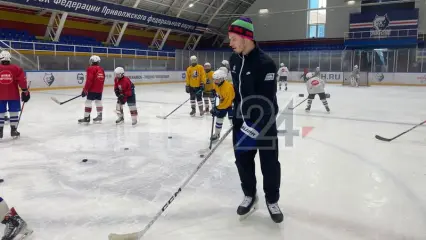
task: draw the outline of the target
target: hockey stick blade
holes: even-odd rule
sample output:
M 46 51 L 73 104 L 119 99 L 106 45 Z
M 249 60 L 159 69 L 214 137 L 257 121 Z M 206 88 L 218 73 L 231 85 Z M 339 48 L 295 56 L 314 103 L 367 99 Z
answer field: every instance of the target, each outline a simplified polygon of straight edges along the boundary
M 389 142 L 393 140 L 394 139 L 385 138 L 378 135 L 375 135 L 375 138 L 379 140 Z
M 157 115 L 156 117 L 162 119 L 166 119 L 166 117 L 165 116 L 161 116 Z
M 57 98 L 53 97 L 51 97 L 52 100 L 58 104 L 61 105 L 61 103 Z
M 376 135 L 376 139 L 383 141 L 385 141 L 389 142 L 405 134 L 422 125 L 426 123 L 426 121 L 424 121 L 420 123 L 405 131 L 392 138 L 388 139 L 389 138 L 384 138 L 380 136 Z
M 140 240 L 149 229 L 166 210 L 178 196 L 184 188 L 196 174 L 207 161 L 224 140 L 230 134 L 232 130 L 232 125 L 218 142 L 197 166 L 189 176 L 184 182 L 170 198 L 147 225 L 146 225 L 144 229 L 140 231 L 127 234 L 118 234 L 112 233 L 108 235 L 109 240 Z

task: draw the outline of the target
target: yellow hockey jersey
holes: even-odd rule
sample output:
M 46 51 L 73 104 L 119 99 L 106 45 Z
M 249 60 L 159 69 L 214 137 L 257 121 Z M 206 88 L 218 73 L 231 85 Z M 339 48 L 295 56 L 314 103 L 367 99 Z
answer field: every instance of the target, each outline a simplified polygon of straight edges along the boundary
M 217 85 L 216 84 L 214 85 L 216 93 L 220 99 L 219 104 L 217 107 L 217 109 L 226 109 L 232 106 L 232 103 L 235 97 L 235 92 L 232 84 L 227 81 L 224 81 L 220 87 Z
M 215 84 L 213 78 L 214 71 L 209 71 L 211 72 L 206 73 L 206 82 L 204 90 L 204 92 L 209 92 L 213 90 L 214 90 L 214 89 Z
M 201 82 L 203 82 L 205 86 L 206 82 L 206 76 L 204 68 L 200 65 L 198 63 L 195 67 L 191 66 L 188 67 L 186 73 L 186 85 L 190 86 L 191 87 L 200 87 Z

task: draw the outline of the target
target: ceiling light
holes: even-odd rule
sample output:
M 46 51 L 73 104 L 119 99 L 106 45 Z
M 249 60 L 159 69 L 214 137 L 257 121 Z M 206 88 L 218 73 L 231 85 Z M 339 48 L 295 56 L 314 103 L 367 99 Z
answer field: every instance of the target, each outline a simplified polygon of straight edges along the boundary
M 190 6 L 189 7 L 191 8 L 195 5 L 192 3 L 188 5 Z
M 267 9 L 260 9 L 259 12 L 259 14 L 268 14 L 269 12 L 269 10 Z
M 350 0 L 346 3 L 349 5 L 354 5 L 356 2 L 354 0 Z

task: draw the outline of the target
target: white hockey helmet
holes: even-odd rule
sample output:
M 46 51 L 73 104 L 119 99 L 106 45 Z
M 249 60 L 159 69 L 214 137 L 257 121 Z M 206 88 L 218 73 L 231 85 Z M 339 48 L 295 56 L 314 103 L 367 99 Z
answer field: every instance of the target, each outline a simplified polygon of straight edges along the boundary
M 214 80 L 218 80 L 222 81 L 226 79 L 227 75 L 227 71 L 223 71 L 225 70 L 219 68 L 219 69 L 214 72 L 213 77 Z
M 316 71 L 319 71 L 320 69 L 320 67 L 316 67 Z
M 224 66 L 229 67 L 229 62 L 226 60 L 222 60 L 221 64 Z
M 354 69 L 358 69 L 358 65 L 356 65 L 355 64 Z
M 207 69 L 211 69 L 211 64 L 208 62 L 207 62 L 204 64 L 204 68 Z
M 89 60 L 91 64 L 94 63 L 99 63 L 101 61 L 100 57 L 96 55 L 92 55 Z
M 309 71 L 306 75 L 306 78 L 309 79 L 313 78 L 314 77 L 314 73 L 310 72 Z
M 117 67 L 114 71 L 115 77 L 120 78 L 122 78 L 124 76 L 125 72 L 124 68 L 122 67 Z
M 283 67 L 285 66 L 284 63 L 281 63 L 280 66 Z
M 192 64 L 197 63 L 198 63 L 198 60 L 196 56 L 194 55 L 190 57 L 190 61 Z
M 9 61 L 11 60 L 11 56 L 10 52 L 4 50 L 0 52 L 0 60 L 1 62 L 5 61 Z

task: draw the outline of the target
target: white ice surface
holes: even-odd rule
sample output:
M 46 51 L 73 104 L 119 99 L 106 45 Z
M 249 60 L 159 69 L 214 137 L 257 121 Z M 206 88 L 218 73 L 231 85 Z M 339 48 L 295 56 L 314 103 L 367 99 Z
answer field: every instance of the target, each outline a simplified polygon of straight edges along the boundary
M 284 223 L 278 225 L 272 222 L 265 207 L 260 168 L 257 160 L 258 191 L 260 196 L 259 210 L 244 222 L 239 222 L 235 210 L 243 198 L 229 136 L 167 210 L 145 235 L 144 239 L 157 240 L 267 239 L 272 240 L 351 240 L 372 239 L 379 240 L 426 239 L 426 127 L 420 127 L 389 144 L 374 139 L 375 134 L 391 137 L 426 119 L 425 88 L 407 87 L 386 87 L 354 88 L 329 85 L 331 114 L 326 114 L 320 101 L 316 98 L 310 114 L 304 112 L 306 102 L 295 110 L 295 127 L 312 126 L 314 130 L 305 138 L 297 137 L 293 148 L 284 148 L 284 138 L 280 136 L 280 157 L 282 172 L 280 205 L 285 215 Z M 81 126 L 76 123 L 84 111 L 84 99 L 79 99 L 60 106 L 49 99 L 53 95 L 62 101 L 79 94 L 80 90 L 33 92 L 30 102 L 26 105 L 20 127 L 21 139 L 10 140 L 8 125 L 5 131 L 5 137 L 0 143 L 0 177 L 6 180 L 0 184 L 0 194 L 34 229 L 32 240 L 106 240 L 109 232 L 123 233 L 141 230 L 165 203 L 201 160 L 197 152 L 208 147 L 211 123 L 211 116 L 191 118 L 189 102 L 166 120 L 158 119 L 155 115 L 165 115 L 188 98 L 182 84 L 136 86 L 140 125 L 131 127 L 129 109 L 125 108 L 126 125 L 115 126 L 115 98 L 112 88 L 106 88 L 104 95 L 104 122 L 100 125 Z M 278 98 L 282 108 L 292 95 L 306 92 L 303 84 L 289 84 L 289 92 L 279 91 Z M 229 128 L 229 122 L 225 120 L 223 133 Z M 90 161 L 81 163 L 86 158 Z

